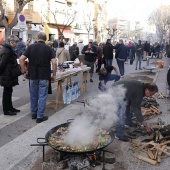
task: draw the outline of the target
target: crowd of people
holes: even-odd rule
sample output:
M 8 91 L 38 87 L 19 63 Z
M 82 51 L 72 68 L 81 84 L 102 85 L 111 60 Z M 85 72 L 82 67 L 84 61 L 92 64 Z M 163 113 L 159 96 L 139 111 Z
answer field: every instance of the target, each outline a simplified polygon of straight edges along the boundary
M 115 43 L 111 43 L 111 39 L 107 39 L 106 43 L 99 43 L 89 38 L 88 44 L 84 45 L 81 38 L 78 43 L 74 42 L 69 48 L 65 48 L 66 44 L 63 39 L 54 42 L 46 41 L 47 39 L 45 32 L 39 32 L 36 37 L 36 42 L 32 43 L 29 38 L 25 44 L 21 39 L 13 35 L 9 36 L 7 41 L 2 46 L 0 53 L 0 85 L 4 87 L 2 100 L 4 115 L 8 115 L 12 116 L 18 114 L 16 113 L 21 111 L 15 108 L 12 103 L 12 98 L 13 86 L 18 85 L 18 75 L 13 77 L 10 73 L 10 69 L 15 66 L 16 68 L 16 59 L 19 57 L 21 72 L 24 76 L 29 78 L 30 104 L 30 108 L 32 116 L 32 119 L 36 119 L 37 124 L 47 120 L 49 116 L 45 116 L 46 102 L 51 80 L 51 62 L 53 73 L 52 78 L 55 79 L 57 67 L 56 58 L 58 58 L 58 65 L 62 65 L 66 61 L 74 60 L 78 58 L 83 64 L 91 68 L 89 72 L 90 74 L 90 82 L 93 83 L 93 75 L 95 71 L 99 76 L 99 81 L 98 88 L 100 92 L 107 92 L 106 82 L 111 81 L 115 82 L 112 87 L 119 85 L 123 85 L 126 89 L 126 102 L 128 103 L 124 114 L 126 119 L 119 118 L 116 128 L 116 137 L 123 141 L 128 141 L 128 139 L 124 133 L 124 125 L 127 124 L 133 127 L 132 120 L 132 109 L 138 119 L 146 128 L 149 133 L 152 129 L 151 126 L 143 120 L 141 112 L 140 105 L 144 96 L 151 96 L 158 92 L 158 87 L 153 83 L 144 83 L 133 80 L 134 81 L 123 79 L 125 74 L 124 64 L 129 61 L 132 65 L 135 59 L 136 69 L 141 69 L 141 64 L 142 60 L 146 60 L 146 56 L 150 56 L 159 58 L 161 51 L 165 51 L 165 56 L 170 57 L 170 46 L 167 42 L 166 46 L 156 43 L 152 45 L 147 41 L 143 43 L 140 39 L 137 43 L 129 41 L 128 43 L 124 43 L 122 39 Z M 28 57 L 29 63 L 29 68 L 25 68 L 25 61 Z M 113 61 L 114 56 L 117 62 L 118 70 Z

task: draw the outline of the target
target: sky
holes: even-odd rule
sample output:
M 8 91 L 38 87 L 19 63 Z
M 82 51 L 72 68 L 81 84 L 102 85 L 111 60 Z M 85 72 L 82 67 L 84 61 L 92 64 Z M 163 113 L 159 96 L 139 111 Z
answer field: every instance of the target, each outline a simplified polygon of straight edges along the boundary
M 162 5 L 170 5 L 170 0 L 108 0 L 107 6 L 108 12 L 108 19 L 116 17 L 121 17 L 129 19 L 127 20 L 132 20 L 132 21 L 136 20 L 140 20 L 144 22 L 149 16 L 149 14 L 157 8 Z

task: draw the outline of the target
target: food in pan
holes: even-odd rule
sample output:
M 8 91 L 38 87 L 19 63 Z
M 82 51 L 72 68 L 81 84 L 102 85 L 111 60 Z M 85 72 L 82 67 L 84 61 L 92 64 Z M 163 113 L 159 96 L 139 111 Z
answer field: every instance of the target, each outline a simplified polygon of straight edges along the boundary
M 92 143 L 88 145 L 84 146 L 80 145 L 82 144 L 77 144 L 77 146 L 76 147 L 70 146 L 64 141 L 64 137 L 67 135 L 68 131 L 68 127 L 61 127 L 49 137 L 48 141 L 50 145 L 54 147 L 59 149 L 60 150 L 71 152 L 84 152 L 93 150 L 98 149 L 108 144 L 111 139 L 109 132 L 100 128 L 97 128 L 97 132 Z

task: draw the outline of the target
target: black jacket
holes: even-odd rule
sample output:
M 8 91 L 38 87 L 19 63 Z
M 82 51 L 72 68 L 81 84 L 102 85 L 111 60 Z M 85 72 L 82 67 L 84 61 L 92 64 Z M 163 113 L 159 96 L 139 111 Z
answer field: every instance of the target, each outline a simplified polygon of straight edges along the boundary
M 91 49 L 92 49 L 93 53 L 86 53 L 87 50 L 88 52 L 88 48 L 89 48 L 87 44 L 86 47 L 85 45 L 81 53 L 84 54 L 85 54 L 84 59 L 86 61 L 90 62 L 94 62 L 96 60 L 97 52 L 97 48 L 93 45 Z
M 109 43 L 106 43 L 106 45 L 104 45 L 103 50 L 103 54 L 105 59 L 113 59 L 113 45 Z
M 17 63 L 17 56 L 10 45 L 6 44 L 4 45 L 3 45 L 1 50 L 0 51 L 0 85 L 2 86 L 9 87 L 14 86 L 19 84 L 18 81 L 18 77 L 11 77 L 10 75 L 9 68 L 16 65 Z
M 70 58 L 73 62 L 79 55 L 79 48 L 75 45 L 73 45 L 69 47 Z

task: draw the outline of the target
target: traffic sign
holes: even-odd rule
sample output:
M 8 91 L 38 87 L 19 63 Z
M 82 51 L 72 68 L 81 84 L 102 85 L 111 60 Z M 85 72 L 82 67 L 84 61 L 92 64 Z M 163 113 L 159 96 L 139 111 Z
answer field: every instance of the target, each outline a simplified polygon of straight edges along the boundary
M 19 28 L 26 29 L 27 25 L 26 27 L 26 19 L 24 15 L 22 14 L 18 14 L 18 24 Z

